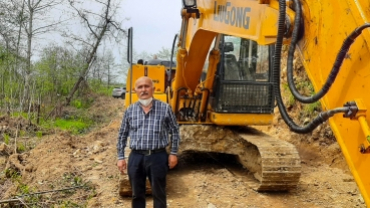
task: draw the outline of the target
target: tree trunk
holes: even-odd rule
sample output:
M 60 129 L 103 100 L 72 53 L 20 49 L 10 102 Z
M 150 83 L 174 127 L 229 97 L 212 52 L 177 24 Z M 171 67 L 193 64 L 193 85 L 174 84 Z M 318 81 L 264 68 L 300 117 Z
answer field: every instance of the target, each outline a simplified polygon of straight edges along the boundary
M 79 86 L 84 79 L 84 77 L 80 76 L 79 78 L 72 89 L 68 97 L 66 97 L 66 101 L 65 106 L 68 106 L 69 105 L 74 94 L 77 90 L 78 90 Z
M 96 41 L 91 52 L 90 51 L 89 57 L 86 62 L 86 64 L 83 70 L 81 75 L 75 84 L 73 88 L 70 93 L 66 99 L 65 107 L 66 106 L 70 105 L 70 103 L 74 95 L 74 94 L 77 90 L 87 74 L 91 64 L 93 61 L 97 50 L 99 45 L 105 34 L 109 24 L 110 24 L 110 20 L 108 18 L 107 20 L 110 7 L 110 2 L 109 0 L 106 8 L 105 15 L 106 19 L 105 19 L 100 32 L 99 35 L 96 36 Z M 88 21 L 87 24 L 89 24 Z

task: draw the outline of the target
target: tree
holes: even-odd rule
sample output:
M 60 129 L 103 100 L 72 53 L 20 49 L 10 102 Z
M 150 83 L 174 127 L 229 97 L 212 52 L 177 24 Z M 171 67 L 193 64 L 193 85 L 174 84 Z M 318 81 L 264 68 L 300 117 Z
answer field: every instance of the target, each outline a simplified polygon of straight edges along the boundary
M 99 54 L 94 62 L 91 67 L 91 77 L 99 81 L 99 84 L 106 83 L 107 83 L 108 88 L 114 80 L 116 76 L 113 73 L 117 66 L 115 63 L 115 59 L 111 50 L 104 50 L 102 54 Z
M 65 47 L 59 46 L 53 44 L 45 48 L 44 48 L 40 55 L 40 60 L 35 63 L 35 71 L 38 77 L 39 77 L 38 82 L 45 87 L 43 89 L 43 93 L 52 102 L 59 94 L 64 96 L 68 95 L 69 88 L 73 83 L 73 77 L 79 74 L 79 68 L 84 64 L 84 60 L 82 56 L 78 53 Z
M 20 8 L 13 4 L 13 1 L 1 1 L 0 5 L 0 60 L 1 58 L 0 65 L 1 89 L 0 93 L 1 101 L 0 105 L 3 106 L 5 105 L 9 114 L 14 106 L 12 102 L 22 95 L 21 90 L 23 86 L 22 70 L 25 62 L 25 58 L 21 55 L 20 51 L 21 43 L 20 45 L 21 38 L 22 32 L 21 34 L 22 28 L 20 23 L 23 18 L 23 8 L 21 4 Z M 2 44 L 5 47 L 1 47 Z
M 169 60 L 171 59 L 171 49 L 166 48 L 162 47 L 160 51 L 159 50 L 157 54 L 156 54 L 158 58 L 158 59 L 162 59 Z M 174 56 L 175 58 L 175 55 Z
M 29 91 L 30 85 L 30 76 L 32 71 L 31 60 L 33 54 L 32 51 L 32 42 L 34 37 L 38 35 L 46 33 L 54 30 L 57 25 L 63 21 L 50 22 L 46 21 L 45 15 L 47 11 L 60 4 L 64 1 L 60 0 L 26 0 L 26 5 L 25 10 L 27 17 L 27 21 L 22 21 L 21 23 L 26 34 L 27 38 L 27 65 L 25 71 L 25 81 L 24 100 L 28 100 Z M 22 0 L 21 7 L 24 8 L 24 0 Z M 35 27 L 35 21 L 38 21 L 38 26 Z
M 79 36 L 71 34 L 67 36 L 78 42 L 82 43 L 87 50 L 85 65 L 82 69 L 78 79 L 66 99 L 65 105 L 69 105 L 74 94 L 76 92 L 80 85 L 87 75 L 92 64 L 96 57 L 97 50 L 104 38 L 113 38 L 117 41 L 119 41 L 119 36 L 126 33 L 121 28 L 119 24 L 115 19 L 116 9 L 118 8 L 117 3 L 112 2 L 115 0 L 107 0 L 103 1 L 99 0 L 92 1 L 93 4 L 96 4 L 102 8 L 101 13 L 96 13 L 92 11 L 82 9 L 81 3 L 73 0 L 69 0 L 70 5 L 77 13 L 81 20 L 87 28 L 88 32 L 88 36 L 84 39 Z
M 61 4 L 64 0 L 9 0 L 0 2 L 0 14 L 5 18 L 0 18 L 0 35 L 5 43 L 7 52 L 12 54 L 12 57 L 16 57 L 10 66 L 9 61 L 14 59 L 7 59 L 7 69 L 11 71 L 8 82 L 11 83 L 15 81 L 21 85 L 17 88 L 22 90 L 22 92 L 18 94 L 19 98 L 20 109 L 24 109 L 24 104 L 29 107 L 31 104 L 30 99 L 33 99 L 29 96 L 36 93 L 30 92 L 31 84 L 36 83 L 33 77 L 32 58 L 34 54 L 35 48 L 33 45 L 34 39 L 38 36 L 55 30 L 65 20 L 57 19 L 59 20 L 54 20 L 50 11 L 57 6 Z M 21 75 L 20 80 L 15 80 L 13 79 L 19 75 Z

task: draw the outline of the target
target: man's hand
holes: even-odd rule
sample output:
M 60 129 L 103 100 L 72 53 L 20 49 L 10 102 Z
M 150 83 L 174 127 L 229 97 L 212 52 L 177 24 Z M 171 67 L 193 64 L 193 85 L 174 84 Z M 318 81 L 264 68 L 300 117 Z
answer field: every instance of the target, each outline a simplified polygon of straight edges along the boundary
M 118 160 L 117 164 L 118 170 L 121 172 L 122 176 L 125 172 L 127 166 L 126 165 L 126 160 L 124 159 L 120 160 Z
M 178 160 L 177 155 L 169 155 L 168 161 L 169 165 L 168 163 L 170 169 L 174 168 L 177 164 L 178 162 Z

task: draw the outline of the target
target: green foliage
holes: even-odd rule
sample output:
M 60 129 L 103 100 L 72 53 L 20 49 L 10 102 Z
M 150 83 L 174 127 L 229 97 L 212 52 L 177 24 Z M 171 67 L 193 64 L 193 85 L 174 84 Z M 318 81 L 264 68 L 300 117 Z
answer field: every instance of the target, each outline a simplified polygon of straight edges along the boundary
M 22 183 L 21 178 L 22 180 L 21 174 L 18 172 L 10 168 L 5 170 L 5 175 L 12 180 L 13 183 L 18 184 L 18 195 L 27 195 L 33 193 L 31 192 L 35 192 L 35 189 L 31 188 L 26 184 Z M 31 204 L 35 204 L 39 202 L 40 200 L 40 196 L 34 195 L 31 195 L 23 197 L 24 202 Z M 33 205 L 32 207 L 34 207 Z
M 162 59 L 169 60 L 171 59 L 171 50 L 170 48 L 166 48 L 162 47 L 160 51 L 158 51 L 156 55 L 157 55 L 158 59 Z M 176 57 L 176 54 L 175 54 L 174 53 L 174 57 Z M 175 52 L 176 53 L 176 50 Z
M 26 131 L 22 130 L 19 131 L 19 136 L 22 137 L 26 135 Z
M 4 107 L 6 102 L 7 103 L 14 100 L 16 104 L 19 100 L 16 99 L 22 94 L 20 92 L 23 87 L 24 82 L 24 78 L 19 72 L 14 69 L 16 62 L 20 67 L 24 63 L 21 59 L 17 58 L 17 57 L 11 50 L 7 50 L 0 45 L 0 83 L 1 87 L 0 92 L 0 107 Z
M 308 95 L 312 95 L 315 93 L 314 90 L 313 86 L 309 80 L 307 79 L 308 80 L 303 80 L 297 83 L 297 86 L 296 86 L 299 91 L 303 92 L 302 94 Z M 321 111 L 321 105 L 319 101 L 317 102 L 303 105 L 303 111 L 302 113 L 306 116 L 310 116 L 314 114 L 315 114 L 315 112 Z
M 82 104 L 81 100 L 73 100 L 71 103 L 71 105 L 77 108 L 77 109 L 81 109 L 82 108 Z
M 89 81 L 89 84 L 92 91 L 100 95 L 112 96 L 111 95 L 114 87 L 113 86 L 107 87 L 105 83 L 102 83 L 102 82 L 95 79 Z M 123 87 L 123 84 L 122 85 Z
M 314 93 L 314 89 L 313 86 L 309 80 L 304 80 L 300 81 L 296 83 L 296 87 L 298 91 L 302 92 L 303 95 L 312 95 Z
M 8 134 L 4 133 L 3 135 L 4 139 L 4 143 L 7 145 L 9 145 L 10 141 L 10 136 Z
M 295 99 L 289 88 L 288 84 L 286 83 L 282 83 L 283 92 L 283 94 L 284 92 L 283 97 L 285 97 L 287 101 L 286 105 L 292 106 L 293 104 L 294 106 L 295 100 Z
M 37 131 L 36 134 L 37 137 L 40 138 L 42 137 L 43 133 L 42 131 Z
M 72 119 L 56 119 L 55 124 L 54 122 L 55 127 L 72 132 L 74 134 L 79 134 L 83 133 L 89 128 L 92 123 L 92 122 L 88 120 L 84 121 L 83 119 L 76 119 L 70 118 Z
M 8 168 L 4 170 L 6 177 L 11 179 L 13 183 L 16 182 L 20 181 L 21 180 L 21 176 L 19 172 L 15 171 L 14 169 Z
M 77 186 L 82 185 L 82 178 L 78 176 L 74 176 L 73 179 L 73 183 L 71 184 Z
M 19 182 L 18 188 L 19 194 L 20 195 L 27 195 L 23 197 L 22 197 L 24 202 L 31 205 L 30 207 L 34 207 L 34 208 L 38 207 L 37 204 L 41 201 L 42 197 L 41 195 L 33 194 L 32 193 L 36 192 L 36 190 L 35 188 L 31 188 L 26 184 Z
M 82 186 L 82 189 L 88 192 L 90 192 L 85 196 L 85 200 L 81 201 L 84 203 L 78 203 L 68 200 L 62 201 L 58 201 L 58 207 L 86 207 L 86 200 L 91 199 L 94 195 L 95 197 L 96 193 L 95 189 L 91 183 L 87 182 L 87 183 L 83 181 L 83 180 L 80 176 L 75 173 L 67 173 L 67 172 L 63 174 L 62 178 L 62 182 L 63 186 L 71 186 L 73 187 L 78 186 Z M 67 190 L 63 191 L 64 194 L 69 195 L 73 194 L 75 193 L 75 189 L 69 189 L 71 190 Z
M 111 96 L 112 94 L 113 88 L 115 87 L 103 87 L 96 89 L 96 90 L 95 92 L 100 95 Z
M 83 57 L 75 52 L 59 46 L 51 45 L 51 46 L 44 48 L 41 56 L 41 60 L 35 64 L 35 69 L 38 73 L 38 85 L 41 90 L 41 94 L 46 95 L 48 94 L 54 96 L 64 96 L 68 95 L 71 88 L 77 80 L 72 77 L 77 77 L 80 73 L 81 67 L 84 63 Z
M 35 188 L 32 188 L 26 184 L 23 183 L 21 174 L 13 169 L 9 168 L 7 169 L 5 169 L 4 172 L 7 178 L 10 178 L 12 182 L 18 186 L 17 191 L 17 195 L 22 197 L 24 203 L 28 204 L 28 207 L 35 207 L 33 208 L 40 207 L 36 205 L 41 201 L 42 197 L 41 195 L 31 194 L 37 191 L 36 190 Z M 22 196 L 22 195 L 26 195 L 27 196 Z
M 27 100 L 22 105 L 25 81 L 22 72 L 26 65 L 25 59 L 15 55 L 8 51 L 0 45 L 0 78 L 1 87 L 0 92 L 0 111 L 4 112 L 5 107 L 10 106 L 12 118 L 20 116 L 30 121 L 35 124 L 37 118 L 43 131 L 29 132 L 25 130 L 20 131 L 18 136 L 22 137 L 32 133 L 41 138 L 44 133 L 56 127 L 70 131 L 74 133 L 84 133 L 93 123 L 88 113 L 80 114 L 79 110 L 73 119 L 60 119 L 56 121 L 52 121 L 56 116 L 60 116 L 63 112 L 55 107 L 63 104 L 66 95 L 67 97 L 77 80 L 81 76 L 82 71 L 86 64 L 84 51 L 75 51 L 63 46 L 51 45 L 43 48 L 37 61 L 32 63 L 32 72 L 29 77 L 30 88 L 29 101 L 40 101 L 40 109 L 39 116 L 35 111 L 31 113 L 27 112 Z M 89 108 L 94 101 L 94 98 L 88 96 L 92 94 L 111 96 L 113 88 L 111 84 L 116 76 L 107 71 L 102 71 L 106 69 L 107 62 L 112 71 L 117 68 L 114 65 L 114 58 L 110 59 L 106 59 L 104 63 L 96 68 L 103 70 L 96 74 L 89 73 L 86 79 L 88 81 L 86 89 L 90 90 L 88 94 L 84 93 L 75 93 L 70 105 L 82 111 Z M 167 50 L 162 49 L 163 53 Z
M 45 120 L 41 118 L 40 121 L 39 125 L 41 129 L 42 127 L 42 129 L 47 132 L 48 131 L 52 130 L 54 126 L 54 121 L 50 120 Z M 37 132 L 36 134 L 38 134 Z
M 80 175 L 74 172 L 64 172 L 60 179 L 55 180 L 51 183 L 47 184 L 49 188 L 53 190 L 58 189 L 62 189 L 68 187 L 72 187 L 69 189 L 67 189 L 56 192 L 52 197 L 53 201 L 48 207 L 86 207 L 87 203 L 87 200 L 94 196 L 96 196 L 96 192 L 94 186 L 89 182 L 85 182 Z M 70 197 L 76 193 L 78 194 L 78 198 L 71 199 Z M 80 195 L 82 191 L 85 194 Z M 81 191 L 76 192 L 80 189 Z
M 302 111 L 300 112 L 300 116 L 303 117 L 309 117 L 314 116 L 314 114 L 320 111 L 321 111 L 321 105 L 319 101 L 314 103 L 309 104 L 305 104 L 295 103 L 296 100 L 291 92 L 287 83 L 282 83 L 283 94 L 286 99 L 287 105 L 293 106 L 294 105 L 301 105 L 302 107 Z M 312 95 L 314 94 L 314 90 L 313 86 L 309 80 L 307 79 L 308 80 L 303 80 L 297 81 L 296 85 L 296 89 L 303 95 Z
M 88 109 L 90 107 L 94 100 L 92 99 L 94 98 L 87 98 L 83 99 L 76 99 L 72 100 L 71 105 L 78 109 Z
M 18 117 L 27 118 L 28 116 L 27 112 L 13 112 L 12 115 L 14 117 Z
M 19 142 L 18 144 L 17 142 L 17 152 L 21 153 L 26 151 L 26 147 L 24 143 L 23 142 Z
M 321 111 L 321 105 L 319 101 L 317 102 L 305 105 L 304 106 L 303 110 L 304 114 L 309 115 L 311 115 L 318 111 Z

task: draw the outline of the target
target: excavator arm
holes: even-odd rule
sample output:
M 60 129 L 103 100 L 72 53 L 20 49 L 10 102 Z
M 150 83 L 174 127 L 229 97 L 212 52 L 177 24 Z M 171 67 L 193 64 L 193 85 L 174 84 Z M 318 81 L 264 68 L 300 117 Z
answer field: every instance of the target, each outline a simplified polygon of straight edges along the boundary
M 227 103 L 222 105 L 220 112 L 214 112 L 215 107 L 210 104 L 211 95 L 217 96 L 217 78 L 220 74 L 220 67 L 227 59 L 225 53 L 227 46 L 225 37 L 233 36 L 241 38 L 240 47 L 244 44 L 243 40 L 251 40 L 259 46 L 267 46 L 273 54 L 269 60 L 270 66 L 273 70 L 269 79 L 261 84 L 272 85 L 273 99 L 278 103 L 279 109 L 285 121 L 292 131 L 299 133 L 308 133 L 320 124 L 328 120 L 366 204 L 370 206 L 370 179 L 367 175 L 370 171 L 370 139 L 369 118 L 370 98 L 368 94 L 370 90 L 370 33 L 369 29 L 370 9 L 370 1 L 364 0 L 330 0 L 326 1 L 310 0 L 279 1 L 275 0 L 204 0 L 192 1 L 184 0 L 181 12 L 182 22 L 178 44 L 177 63 L 176 74 L 172 83 L 169 101 L 173 109 L 177 113 L 191 105 L 191 100 L 197 100 L 199 118 L 196 118 L 195 122 L 229 125 L 258 124 L 259 120 L 264 124 L 270 124 L 272 113 L 260 113 L 253 111 L 253 119 L 245 123 L 240 114 L 229 111 L 224 107 Z M 296 99 L 304 103 L 320 102 L 324 111 L 307 126 L 299 126 L 289 117 L 282 102 L 280 92 L 280 61 L 282 44 L 288 45 L 290 58 L 287 65 L 291 68 L 294 51 L 298 50 L 305 69 L 317 94 L 307 97 L 300 95 L 295 88 L 292 76 L 292 72 L 288 70 L 290 88 Z M 239 65 L 242 64 L 242 49 L 238 49 Z M 202 77 L 206 70 L 206 76 Z M 222 91 L 230 89 L 226 87 Z
M 329 119 L 330 126 L 341 148 L 343 154 L 358 186 L 367 205 L 370 206 L 370 177 L 367 176 L 370 171 L 369 141 L 370 136 L 368 122 L 369 124 L 370 112 L 366 109 L 370 107 L 370 98 L 368 93 L 370 92 L 370 30 L 365 28 L 369 27 L 370 13 L 370 2 L 362 0 L 324 1 L 313 1 L 305 0 L 300 2 L 302 3 L 302 13 L 304 34 L 301 40 L 297 43 L 303 64 L 316 92 L 320 91 L 327 81 L 328 77 L 335 77 L 334 74 L 337 73 L 336 77 L 327 93 L 320 101 L 324 111 L 344 106 L 352 108 L 344 114 L 337 114 Z M 341 56 L 345 57 L 341 62 Z M 334 72 L 336 68 L 338 68 L 338 72 Z

